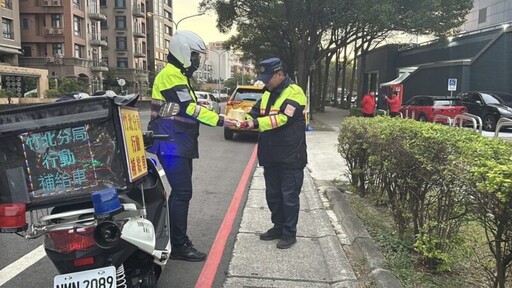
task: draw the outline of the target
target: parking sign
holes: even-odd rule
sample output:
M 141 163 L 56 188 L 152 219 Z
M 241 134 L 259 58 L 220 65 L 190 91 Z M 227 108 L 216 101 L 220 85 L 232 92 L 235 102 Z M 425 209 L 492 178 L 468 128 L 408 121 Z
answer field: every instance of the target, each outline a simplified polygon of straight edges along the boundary
M 456 91 L 457 85 L 457 79 L 455 78 L 449 78 L 448 81 L 448 91 Z

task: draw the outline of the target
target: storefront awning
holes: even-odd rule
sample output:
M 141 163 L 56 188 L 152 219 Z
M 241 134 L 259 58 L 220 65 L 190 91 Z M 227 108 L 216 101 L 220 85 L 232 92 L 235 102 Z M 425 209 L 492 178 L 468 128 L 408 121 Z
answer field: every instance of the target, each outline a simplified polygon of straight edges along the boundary
M 1 54 L 5 53 L 12 54 L 22 55 L 24 54 L 17 49 L 13 48 L 12 48 L 1 46 L 0 47 L 0 52 Z
M 380 84 L 380 87 L 390 86 L 402 83 L 410 74 L 411 73 L 405 72 L 397 78 L 391 81 L 383 83 Z

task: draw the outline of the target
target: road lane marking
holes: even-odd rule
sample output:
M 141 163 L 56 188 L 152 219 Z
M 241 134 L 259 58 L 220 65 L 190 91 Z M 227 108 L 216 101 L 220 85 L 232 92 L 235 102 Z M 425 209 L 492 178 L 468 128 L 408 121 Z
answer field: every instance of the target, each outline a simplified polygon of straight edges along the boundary
M 246 190 L 248 184 L 257 158 L 257 149 L 258 145 L 256 144 L 248 163 L 246 166 L 224 218 L 212 246 L 207 259 L 195 286 L 197 288 L 202 288 L 211 287 L 212 285 L 224 252 L 227 240 L 232 230 L 234 221 L 236 217 L 243 195 Z
M 4 284 L 29 267 L 34 264 L 41 259 L 46 255 L 43 245 L 40 246 L 33 250 L 16 261 L 10 264 L 1 270 L 0 271 L 0 288 Z

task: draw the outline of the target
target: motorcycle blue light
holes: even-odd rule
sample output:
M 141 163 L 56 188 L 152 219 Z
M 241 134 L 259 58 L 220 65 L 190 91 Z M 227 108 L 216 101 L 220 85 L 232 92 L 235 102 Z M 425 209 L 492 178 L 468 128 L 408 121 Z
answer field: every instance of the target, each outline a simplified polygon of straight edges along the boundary
M 121 209 L 121 204 L 117 192 L 115 188 L 108 188 L 106 189 L 92 193 L 91 196 L 96 217 L 104 217 Z

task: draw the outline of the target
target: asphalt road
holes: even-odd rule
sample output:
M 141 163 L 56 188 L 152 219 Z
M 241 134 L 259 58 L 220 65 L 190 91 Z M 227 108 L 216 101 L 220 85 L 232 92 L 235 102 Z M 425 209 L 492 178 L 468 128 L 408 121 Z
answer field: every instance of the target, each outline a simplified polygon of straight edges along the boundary
M 229 141 L 224 140 L 222 128 L 201 125 L 199 141 L 200 151 L 200 158 L 194 161 L 194 171 L 193 178 L 194 188 L 189 215 L 189 236 L 197 248 L 206 252 L 210 250 L 244 170 L 256 143 L 256 137 L 241 137 L 237 140 Z M 0 287 L 52 287 L 53 279 L 57 272 L 50 260 L 39 252 L 40 259 L 29 253 L 43 244 L 43 239 L 28 240 L 12 234 L 0 234 L 0 244 L 2 255 L 0 259 L 0 282 L 3 277 L 7 279 Z M 162 273 L 159 283 L 162 287 L 194 287 L 205 262 L 193 263 L 182 261 L 169 260 Z M 213 287 L 220 287 L 224 280 L 231 254 L 234 239 L 240 220 L 240 211 L 238 211 L 233 230 L 228 239 L 224 255 L 217 271 Z M 148 125 L 149 111 L 142 111 L 143 130 Z M 244 194 L 243 204 L 247 195 Z M 12 263 L 17 264 L 14 268 Z

